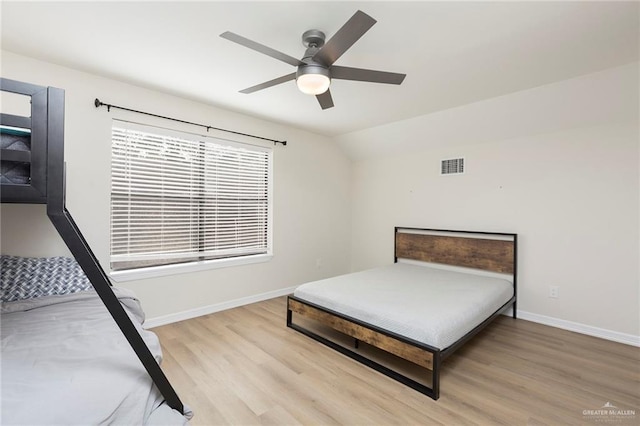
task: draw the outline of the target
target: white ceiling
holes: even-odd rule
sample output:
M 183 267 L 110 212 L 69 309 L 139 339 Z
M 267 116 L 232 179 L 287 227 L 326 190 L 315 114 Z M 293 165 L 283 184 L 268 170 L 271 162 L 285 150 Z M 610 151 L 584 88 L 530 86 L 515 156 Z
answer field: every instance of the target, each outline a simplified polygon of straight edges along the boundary
M 290 2 L 15 2 L 1 1 L 2 49 L 194 100 L 327 135 L 337 135 L 368 128 L 498 96 L 636 61 L 639 57 L 639 2 L 620 2 Z M 339 65 L 407 73 L 404 83 L 400 86 L 334 80 L 331 89 L 336 107 L 322 111 L 314 98 L 298 92 L 293 81 L 248 95 L 237 93 L 242 89 L 295 71 L 294 67 L 218 37 L 227 29 L 295 57 L 303 56 L 302 33 L 309 29 L 321 29 L 330 38 L 359 8 L 379 22 L 335 63 Z

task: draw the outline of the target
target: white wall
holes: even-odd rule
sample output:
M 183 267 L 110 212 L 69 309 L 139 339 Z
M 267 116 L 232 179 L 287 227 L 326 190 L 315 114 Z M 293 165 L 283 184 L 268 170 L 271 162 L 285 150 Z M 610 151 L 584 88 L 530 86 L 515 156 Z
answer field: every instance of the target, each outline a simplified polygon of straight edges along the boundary
M 288 146 L 274 146 L 274 257 L 270 262 L 128 282 L 119 285 L 133 289 L 142 300 L 148 319 L 219 304 L 283 289 L 308 281 L 348 272 L 350 209 L 349 197 L 350 161 L 330 140 L 324 137 L 168 95 L 24 57 L 8 52 L 2 52 L 2 77 L 43 85 L 60 87 L 66 91 L 65 130 L 65 157 L 67 168 L 67 206 L 104 268 L 108 271 L 109 259 L 110 138 L 112 118 L 119 118 L 191 131 L 202 130 L 133 114 L 94 108 L 93 102 L 96 97 L 104 102 L 239 131 L 288 141 Z M 1 205 L 2 253 L 35 256 L 64 255 L 68 252 L 46 217 L 43 206 Z M 321 259 L 321 267 L 316 266 L 316 259 Z M 251 138 L 237 139 L 253 143 Z M 220 137 L 232 138 L 226 133 Z
M 124 283 L 139 294 L 150 319 L 283 289 L 306 281 L 392 262 L 393 255 L 393 226 L 406 226 L 514 232 L 519 233 L 519 310 L 541 318 L 549 318 L 630 336 L 640 336 L 639 252 L 640 228 L 639 196 L 638 63 L 339 137 L 334 141 L 302 131 L 12 54 L 2 51 L 2 76 L 66 89 L 66 117 L 67 205 L 104 267 L 108 267 L 109 239 L 109 172 L 111 119 L 116 117 L 141 121 L 142 117 L 93 108 L 93 99 L 228 128 L 290 141 L 288 146 L 274 148 L 274 258 L 272 262 Z M 2 253 L 42 256 L 68 253 L 39 206 L 1 205 Z M 468 172 L 462 176 L 438 177 L 439 159 L 464 156 Z M 559 299 L 547 298 L 549 284 L 561 287 Z M 143 119 L 150 124 L 170 123 Z M 316 259 L 322 259 L 322 266 L 316 269 Z
M 639 194 L 638 67 L 636 63 L 526 91 L 343 136 L 337 141 L 354 160 L 352 187 L 352 271 L 393 262 L 393 227 L 404 226 L 485 231 L 514 232 L 519 233 L 519 309 L 534 319 L 546 319 L 556 323 L 581 325 L 639 343 L 640 327 L 639 257 Z M 465 156 L 466 174 L 457 176 L 439 176 L 440 159 Z M 548 298 L 548 289 L 550 285 L 559 286 L 559 299 Z

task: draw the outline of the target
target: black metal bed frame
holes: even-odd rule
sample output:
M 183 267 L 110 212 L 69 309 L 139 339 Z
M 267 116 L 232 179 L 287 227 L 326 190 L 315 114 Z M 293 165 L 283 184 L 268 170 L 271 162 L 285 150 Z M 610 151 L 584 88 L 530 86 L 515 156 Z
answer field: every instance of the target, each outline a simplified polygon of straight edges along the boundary
M 47 87 L 1 78 L 0 83 L 0 90 L 31 97 L 31 118 L 7 114 L 0 114 L 0 124 L 31 130 L 31 152 L 17 157 L 8 150 L 2 150 L 2 159 L 13 158 L 21 162 L 30 163 L 31 175 L 31 183 L 23 185 L 3 184 L 0 193 L 2 202 L 15 203 L 46 204 L 48 217 L 87 276 L 102 301 L 170 407 L 184 414 L 184 406 L 162 370 L 112 290 L 110 281 L 65 205 L 64 132 L 64 91 L 57 88 Z
M 492 322 L 495 318 L 502 314 L 511 307 L 513 309 L 512 318 L 517 319 L 516 303 L 517 299 L 517 234 L 506 233 L 483 232 L 397 227 L 394 231 L 396 235 L 400 229 L 407 230 L 446 233 L 503 236 L 513 238 L 514 249 L 513 258 L 513 297 L 477 326 L 448 347 L 443 350 L 400 335 L 341 313 L 334 311 L 291 295 L 287 298 L 287 313 L 286 326 L 291 328 L 363 364 L 436 400 L 439 398 L 440 388 L 440 372 L 443 361 Z M 347 347 L 333 341 L 293 322 L 293 313 L 289 304 L 290 300 L 309 306 L 323 312 L 384 335 L 432 354 L 433 362 L 430 387 L 362 355 Z M 394 249 L 394 263 L 399 262 Z M 359 342 L 356 338 L 354 346 L 357 350 Z

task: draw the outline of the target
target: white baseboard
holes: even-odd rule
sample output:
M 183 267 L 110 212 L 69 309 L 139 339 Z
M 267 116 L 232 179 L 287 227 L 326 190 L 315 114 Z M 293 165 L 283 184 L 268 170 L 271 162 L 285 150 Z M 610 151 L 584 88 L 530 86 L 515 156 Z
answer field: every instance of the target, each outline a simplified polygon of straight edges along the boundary
M 146 320 L 144 324 L 144 328 L 148 329 L 201 316 L 265 300 L 290 294 L 295 290 L 296 286 L 280 289 L 256 295 L 249 296 L 185 311 L 153 318 Z M 600 338 L 633 346 L 640 347 L 640 336 L 608 330 L 583 324 L 519 310 L 516 313 L 518 318 L 554 327 Z M 503 314 L 511 316 L 511 308 Z
M 259 294 L 245 297 L 215 304 L 197 308 L 172 314 L 151 318 L 145 321 L 144 328 L 148 329 L 201 316 L 241 306 L 266 300 L 273 298 L 290 294 L 294 291 L 297 286 L 281 289 Z
M 519 310 L 517 312 L 518 318 L 575 332 L 612 341 L 621 343 L 633 346 L 640 347 L 640 336 L 608 330 L 596 327 L 574 322 Z

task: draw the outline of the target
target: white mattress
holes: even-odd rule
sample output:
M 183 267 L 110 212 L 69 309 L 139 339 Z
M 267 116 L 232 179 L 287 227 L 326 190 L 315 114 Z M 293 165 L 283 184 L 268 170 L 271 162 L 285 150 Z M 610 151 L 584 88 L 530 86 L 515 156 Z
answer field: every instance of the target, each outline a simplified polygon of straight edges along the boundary
M 506 279 L 460 272 L 407 263 L 396 263 L 391 265 L 303 284 L 293 292 L 296 297 L 420 342 L 444 350 L 482 322 L 513 297 L 513 284 Z
M 72 294 L 46 296 L 1 304 L 0 333 L 1 377 L 0 424 L 13 425 L 92 425 L 105 424 L 128 425 L 184 425 L 193 414 L 189 411 L 185 417 L 168 406 L 95 291 L 82 291 Z M 157 335 L 141 328 L 144 314 L 138 300 L 130 291 L 113 287 L 114 292 L 157 361 L 161 361 L 161 348 Z

